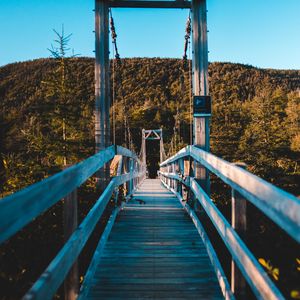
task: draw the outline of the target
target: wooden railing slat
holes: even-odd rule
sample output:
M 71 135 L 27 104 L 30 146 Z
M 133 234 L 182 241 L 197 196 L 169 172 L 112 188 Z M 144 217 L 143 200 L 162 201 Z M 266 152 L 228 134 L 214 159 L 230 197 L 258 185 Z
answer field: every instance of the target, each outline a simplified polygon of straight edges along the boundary
M 69 270 L 79 255 L 86 242 L 93 231 L 105 208 L 113 192 L 116 182 L 113 178 L 103 193 L 97 201 L 84 220 L 74 232 L 68 241 L 60 251 L 41 276 L 24 297 L 24 300 L 35 299 L 46 300 L 51 299 L 66 276 Z
M 180 181 L 186 184 L 190 182 L 190 187 L 216 228 L 235 261 L 247 281 L 258 298 L 267 300 L 284 299 L 281 293 L 274 284 L 260 265 L 244 243 L 228 222 L 194 178 L 190 178 L 190 181 L 184 181 L 183 179 L 175 174 L 170 174 L 161 172 L 161 175 L 165 177 L 169 177 Z
M 181 158 L 190 156 L 195 160 L 199 162 L 209 170 L 242 195 L 259 209 L 298 242 L 300 242 L 300 200 L 296 197 L 280 189 L 260 178 L 243 169 L 236 166 L 214 155 L 194 146 L 188 146 L 181 150 L 176 154 L 161 164 L 161 167 L 165 168 L 167 166 Z
M 44 300 L 51 299 L 62 282 L 75 261 L 81 252 L 83 248 L 94 229 L 98 221 L 102 215 L 108 202 L 109 201 L 116 186 L 124 183 L 132 178 L 135 178 L 143 174 L 136 172 L 132 174 L 128 173 L 114 177 L 81 224 L 79 226 L 74 232 L 68 241 L 36 282 L 24 297 L 24 300 L 35 299 Z
M 115 150 L 114 145 L 85 160 L 63 171 L 40 182 L 32 185 L 18 192 L 0 200 L 0 243 L 6 240 L 43 212 L 67 195 L 84 182 L 98 170 L 107 162 L 113 158 L 115 154 Z
M 215 251 L 212 245 L 210 240 L 207 235 L 203 226 L 193 210 L 187 205 L 183 203 L 183 199 L 181 195 L 173 189 L 172 189 L 162 180 L 163 185 L 175 194 L 191 218 L 204 244 L 211 262 L 214 268 L 221 289 L 225 300 L 234 300 L 235 298 L 232 293 L 230 287 L 229 283 L 226 277 L 223 269 Z
M 214 155 L 192 146 L 190 149 L 192 157 L 198 161 L 237 191 L 257 207 L 272 220 L 290 235 L 297 241 L 300 242 L 300 200 L 294 196 L 280 189 L 260 178 L 243 169 L 236 166 Z
M 171 188 L 174 181 L 180 182 L 189 187 L 200 203 L 215 226 L 232 256 L 235 263 L 250 286 L 255 294 L 260 299 L 284 299 L 281 293 L 252 254 L 234 229 L 216 207 L 210 198 L 196 180 L 192 177 L 181 174 L 177 174 L 177 170 L 169 167 L 181 160 L 185 157 L 189 157 L 198 162 L 207 169 L 216 175 L 224 182 L 231 186 L 235 193 L 243 198 L 243 202 L 247 200 L 253 204 L 297 241 L 300 242 L 300 200 L 294 196 L 276 187 L 260 178 L 241 168 L 199 148 L 194 146 L 188 146 L 161 164 L 161 171 L 162 181 Z M 244 293 L 244 290 L 239 293 Z
M 281 293 L 277 288 L 250 251 L 241 239 L 204 191 L 196 181 L 195 179 L 191 179 L 191 188 L 213 223 L 238 266 L 254 292 L 259 299 L 273 300 L 284 299 Z

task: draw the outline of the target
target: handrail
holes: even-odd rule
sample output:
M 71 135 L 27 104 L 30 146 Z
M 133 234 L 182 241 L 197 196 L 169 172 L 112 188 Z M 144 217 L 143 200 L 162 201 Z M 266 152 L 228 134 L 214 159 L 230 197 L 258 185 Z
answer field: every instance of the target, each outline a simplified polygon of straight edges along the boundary
M 134 159 L 141 165 L 141 163 L 137 156 L 128 149 L 118 146 L 110 146 L 89 158 L 54 175 L 0 200 L 0 243 L 1 243 L 12 236 L 35 218 L 48 209 L 83 183 L 117 154 L 125 156 Z
M 106 163 L 112 159 L 115 154 L 115 149 L 113 145 L 107 149 L 103 150 L 91 157 L 54 175 L 0 200 L 0 243 L 7 239 L 17 232 L 43 212 L 52 206 L 83 183 Z
M 107 187 L 83 221 L 74 232 L 71 236 L 68 241 L 63 247 L 44 272 L 24 297 L 23 300 L 40 299 L 51 299 L 68 273 L 73 264 L 81 252 L 93 231 L 96 225 L 103 213 L 112 195 L 114 188 L 124 183 L 133 178 L 141 176 L 141 173 L 134 173 L 132 176 L 129 172 L 120 176 L 117 176 L 112 179 Z
M 280 189 L 260 178 L 214 155 L 194 146 L 188 146 L 183 149 L 160 165 L 162 167 L 169 165 L 182 158 L 187 157 L 191 157 L 216 175 L 226 183 L 236 190 L 258 208 L 285 231 L 298 242 L 300 242 L 300 200 L 296 197 Z
M 218 279 L 221 290 L 223 294 L 225 300 L 234 300 L 235 298 L 231 290 L 226 276 L 211 242 L 208 237 L 203 226 L 199 220 L 195 212 L 189 206 L 185 205 L 183 198 L 178 192 L 171 188 L 163 181 L 162 182 L 163 185 L 174 193 L 180 201 L 182 205 L 191 218 L 206 248 L 209 257 L 211 261 Z
M 115 188 L 122 184 L 130 181 L 132 190 L 139 184 L 139 179 L 143 179 L 145 175 L 145 167 L 134 153 L 127 149 L 119 146 L 110 146 L 85 160 L 57 174 L 30 186 L 16 193 L 6 197 L 0 200 L 0 243 L 4 241 L 20 230 L 27 224 L 60 200 L 72 192 L 107 163 L 116 155 L 121 155 L 135 161 L 128 173 L 123 174 L 119 174 L 112 179 L 96 203 L 82 222 L 73 233 L 58 254 L 53 260 L 45 271 L 25 296 L 24 299 L 51 299 L 79 255 L 103 213 L 110 199 Z
M 285 299 L 236 232 L 217 208 L 210 198 L 192 176 L 184 176 L 183 164 L 179 162 L 185 159 L 191 159 L 199 163 L 232 187 L 236 191 L 252 203 L 298 242 L 300 241 L 300 200 L 294 196 L 276 187 L 245 170 L 214 155 L 194 146 L 187 146 L 176 154 L 160 164 L 161 169 L 160 173 L 163 181 L 173 192 L 174 182 L 178 182 L 190 188 L 197 200 L 204 209 L 219 233 L 237 265 L 245 278 L 258 298 L 269 299 Z
M 134 159 L 140 162 L 136 154 L 128 149 L 121 146 L 115 146 L 115 153 L 116 155 L 120 155 Z
M 269 277 L 239 236 L 208 196 L 194 178 L 191 182 L 190 186 L 192 190 L 216 228 L 236 263 L 251 287 L 254 293 L 258 298 L 262 297 L 269 300 L 276 299 L 285 299 Z

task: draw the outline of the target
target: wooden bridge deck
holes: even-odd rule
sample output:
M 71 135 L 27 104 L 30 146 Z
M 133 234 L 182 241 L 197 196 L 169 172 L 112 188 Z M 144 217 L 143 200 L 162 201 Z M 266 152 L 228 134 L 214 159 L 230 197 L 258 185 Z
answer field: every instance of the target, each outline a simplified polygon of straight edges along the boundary
M 161 185 L 160 181 L 147 179 L 135 194 L 133 198 L 118 215 L 100 259 L 93 277 L 89 284 L 87 299 L 223 299 L 222 294 L 215 273 L 211 264 L 204 245 L 193 223 L 175 196 Z

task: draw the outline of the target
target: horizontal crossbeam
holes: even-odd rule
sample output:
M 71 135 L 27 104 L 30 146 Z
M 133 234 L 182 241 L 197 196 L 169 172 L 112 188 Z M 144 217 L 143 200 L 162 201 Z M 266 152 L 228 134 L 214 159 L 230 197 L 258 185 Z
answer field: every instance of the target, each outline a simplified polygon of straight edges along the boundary
M 124 0 L 113 0 L 109 1 L 109 7 L 130 8 L 160 8 L 179 9 L 190 9 L 191 7 L 191 2 L 189 1 L 154 1 Z

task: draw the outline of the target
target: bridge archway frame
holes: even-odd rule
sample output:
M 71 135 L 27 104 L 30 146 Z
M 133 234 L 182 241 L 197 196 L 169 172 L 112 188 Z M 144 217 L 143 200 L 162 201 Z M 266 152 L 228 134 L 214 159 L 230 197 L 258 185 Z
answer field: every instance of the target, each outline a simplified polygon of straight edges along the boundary
M 141 146 L 142 160 L 146 166 L 146 141 L 149 140 L 159 140 L 160 144 L 160 163 L 162 163 L 166 158 L 163 141 L 163 130 L 161 129 L 152 129 L 148 130 L 144 129 L 142 131 L 142 144 Z
M 169 1 L 165 0 L 156 1 L 150 0 L 95 0 L 95 113 L 95 149 L 96 153 L 111 145 L 109 112 L 110 104 L 109 59 L 109 8 L 155 8 L 178 9 L 191 9 L 192 29 L 192 45 L 193 53 L 192 62 L 193 74 L 192 78 L 193 92 L 194 96 L 209 96 L 208 73 L 208 56 L 207 33 L 207 9 L 206 0 L 194 0 L 190 1 L 180 0 L 173 0 Z M 203 114 L 193 115 L 193 144 L 198 146 L 204 150 L 209 152 L 210 136 L 210 115 Z M 209 193 L 209 176 L 207 170 L 197 163 L 195 165 L 195 177 L 199 179 L 204 189 Z M 104 189 L 109 181 L 109 163 L 99 173 L 100 188 Z

